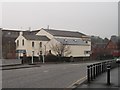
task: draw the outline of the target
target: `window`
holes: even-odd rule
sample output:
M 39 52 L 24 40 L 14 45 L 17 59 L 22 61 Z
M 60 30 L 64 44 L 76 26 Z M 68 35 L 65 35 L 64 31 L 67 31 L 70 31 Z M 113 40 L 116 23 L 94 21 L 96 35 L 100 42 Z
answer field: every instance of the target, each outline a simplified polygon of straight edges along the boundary
M 40 51 L 40 55 L 42 55 L 42 51 Z
M 32 47 L 34 47 L 34 42 L 32 42 Z
M 42 42 L 40 42 L 40 47 L 42 47 Z
M 92 52 L 88 51 L 84 51 L 84 54 L 90 54 Z
M 88 41 L 85 42 L 88 43 Z
M 17 40 L 17 46 L 19 46 L 19 40 Z
M 22 41 L 22 45 L 24 46 L 24 38 Z

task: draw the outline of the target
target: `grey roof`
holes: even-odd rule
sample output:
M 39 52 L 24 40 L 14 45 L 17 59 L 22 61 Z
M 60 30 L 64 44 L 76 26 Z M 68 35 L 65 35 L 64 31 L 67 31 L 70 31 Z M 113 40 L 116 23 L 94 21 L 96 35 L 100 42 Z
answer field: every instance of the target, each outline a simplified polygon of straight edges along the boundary
M 45 41 L 49 41 L 50 39 L 49 38 L 45 36 L 35 35 L 22 35 L 28 40 L 35 40 L 39 41 L 37 40 Z
M 2 36 L 4 37 L 13 38 L 17 38 L 18 37 L 20 32 L 22 31 L 23 33 L 23 35 L 34 35 L 41 30 L 27 31 L 29 30 L 24 31 L 20 30 L 15 29 L 17 30 L 12 30 L 2 29 Z
M 5 37 L 12 38 L 16 38 L 20 35 L 18 34 L 23 30 L 12 30 L 2 29 L 2 36 Z M 23 35 L 34 35 L 41 30 L 37 30 L 31 31 L 25 30 L 27 31 L 23 31 Z
M 117 43 L 120 42 L 120 36 L 111 36 L 111 39 L 110 39 L 113 43 Z
M 108 43 L 96 43 L 94 48 L 104 48 L 107 44 Z
M 67 31 L 59 30 L 47 29 L 43 29 L 54 36 L 58 36 L 67 37 L 75 37 L 80 38 L 82 36 L 87 36 L 84 34 L 79 32 Z
M 21 31 L 13 30 L 8 30 L 2 29 L 2 37 L 15 38 L 17 38 L 19 36 L 19 32 Z
M 59 38 L 55 38 L 55 39 L 63 44 L 70 45 L 89 45 L 89 44 L 84 42 L 83 40 L 79 39 L 71 39 Z
M 32 31 L 26 30 L 27 31 L 23 31 L 23 35 L 34 35 L 40 31 L 41 30 L 36 30 Z

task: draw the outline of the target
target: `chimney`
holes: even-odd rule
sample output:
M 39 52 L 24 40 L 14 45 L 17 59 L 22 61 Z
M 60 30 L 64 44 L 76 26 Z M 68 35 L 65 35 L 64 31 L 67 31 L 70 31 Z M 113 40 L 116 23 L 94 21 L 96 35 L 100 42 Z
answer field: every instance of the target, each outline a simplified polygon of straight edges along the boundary
M 31 31 L 31 27 L 29 27 L 29 31 Z
M 47 29 L 49 29 L 49 25 L 48 24 Z
M 23 34 L 23 32 L 21 30 L 19 34 L 21 37 Z

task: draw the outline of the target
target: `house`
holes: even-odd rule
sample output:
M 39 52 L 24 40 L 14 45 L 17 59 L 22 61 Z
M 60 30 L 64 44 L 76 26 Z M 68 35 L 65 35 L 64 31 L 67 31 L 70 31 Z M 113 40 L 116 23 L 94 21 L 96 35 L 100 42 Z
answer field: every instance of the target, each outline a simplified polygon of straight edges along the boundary
M 108 45 L 109 39 L 105 38 L 103 39 L 98 36 L 91 36 L 91 44 L 92 42 L 91 47 L 92 54 L 91 55 L 91 59 L 96 59 L 94 60 L 99 59 L 105 59 L 103 58 L 107 57 L 108 53 L 107 55 L 106 48 L 107 43 Z
M 16 48 L 15 39 L 19 36 L 19 32 L 21 31 L 17 30 L 13 30 L 7 29 L 2 28 L 2 36 L 1 34 L 2 38 L 2 57 L 5 59 L 12 59 L 16 58 Z
M 41 35 L 41 36 L 33 34 L 34 33 L 30 34 L 25 34 L 24 32 L 20 32 L 20 34 L 16 40 L 15 39 L 16 45 L 16 52 L 19 57 L 22 57 L 25 52 L 27 56 L 33 56 L 31 55 L 38 56 L 39 56 L 41 52 L 42 52 L 46 49 L 44 49 L 44 45 L 50 40 L 48 37 Z
M 25 32 L 20 32 L 20 33 L 17 39 L 15 40 L 16 44 L 16 50 L 18 54 L 19 57 L 24 55 L 22 54 L 25 53 L 26 53 L 27 56 L 32 56 L 34 53 L 34 56 L 38 57 L 38 56 L 42 54 L 42 55 L 46 55 L 50 53 L 54 55 L 57 55 L 53 50 L 50 45 L 61 44 L 65 46 L 69 46 L 70 51 L 69 55 L 68 52 L 66 56 L 64 53 L 64 56 L 69 57 L 71 56 L 76 57 L 90 57 L 91 46 L 91 42 L 89 37 L 86 35 L 79 32 L 67 31 L 61 30 L 45 29 L 44 30 L 43 28 L 39 30 L 34 33 L 30 32 L 33 34 L 25 34 Z
M 50 46 L 54 44 L 55 45 L 57 43 L 61 43 L 70 47 L 70 49 L 71 53 L 68 55 L 66 56 L 70 57 L 68 56 L 79 57 L 89 57 L 90 55 L 91 47 L 91 43 L 90 38 L 86 35 L 82 33 L 78 32 L 70 31 L 61 30 L 47 29 L 43 29 L 43 28 L 35 35 L 44 35 L 46 36 L 51 40 L 47 43 L 46 47 L 46 51 L 47 53 L 50 49 L 52 53 L 53 54 L 57 54 L 52 50 L 51 50 Z
M 111 38 L 107 45 L 106 46 L 106 50 L 108 54 L 114 57 L 120 57 L 120 36 L 111 36 Z
M 19 33 L 23 30 L 19 29 L 9 29 L 1 28 L 2 32 L 1 34 L 2 38 L 2 57 L 5 59 L 15 59 L 16 57 L 16 45 L 15 41 L 19 35 Z M 37 34 L 36 33 L 40 30 L 35 30 L 31 32 L 30 30 L 25 30 L 27 31 L 23 31 L 25 35 Z

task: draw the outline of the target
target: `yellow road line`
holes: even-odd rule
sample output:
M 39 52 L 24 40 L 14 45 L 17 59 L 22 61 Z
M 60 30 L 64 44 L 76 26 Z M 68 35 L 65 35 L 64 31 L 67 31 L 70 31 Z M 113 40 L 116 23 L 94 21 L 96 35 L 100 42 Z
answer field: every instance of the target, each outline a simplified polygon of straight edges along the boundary
M 88 77 L 86 76 L 76 81 L 67 87 L 67 88 L 71 88 L 72 86 L 76 84 L 80 84 L 82 80 L 86 79 Z

